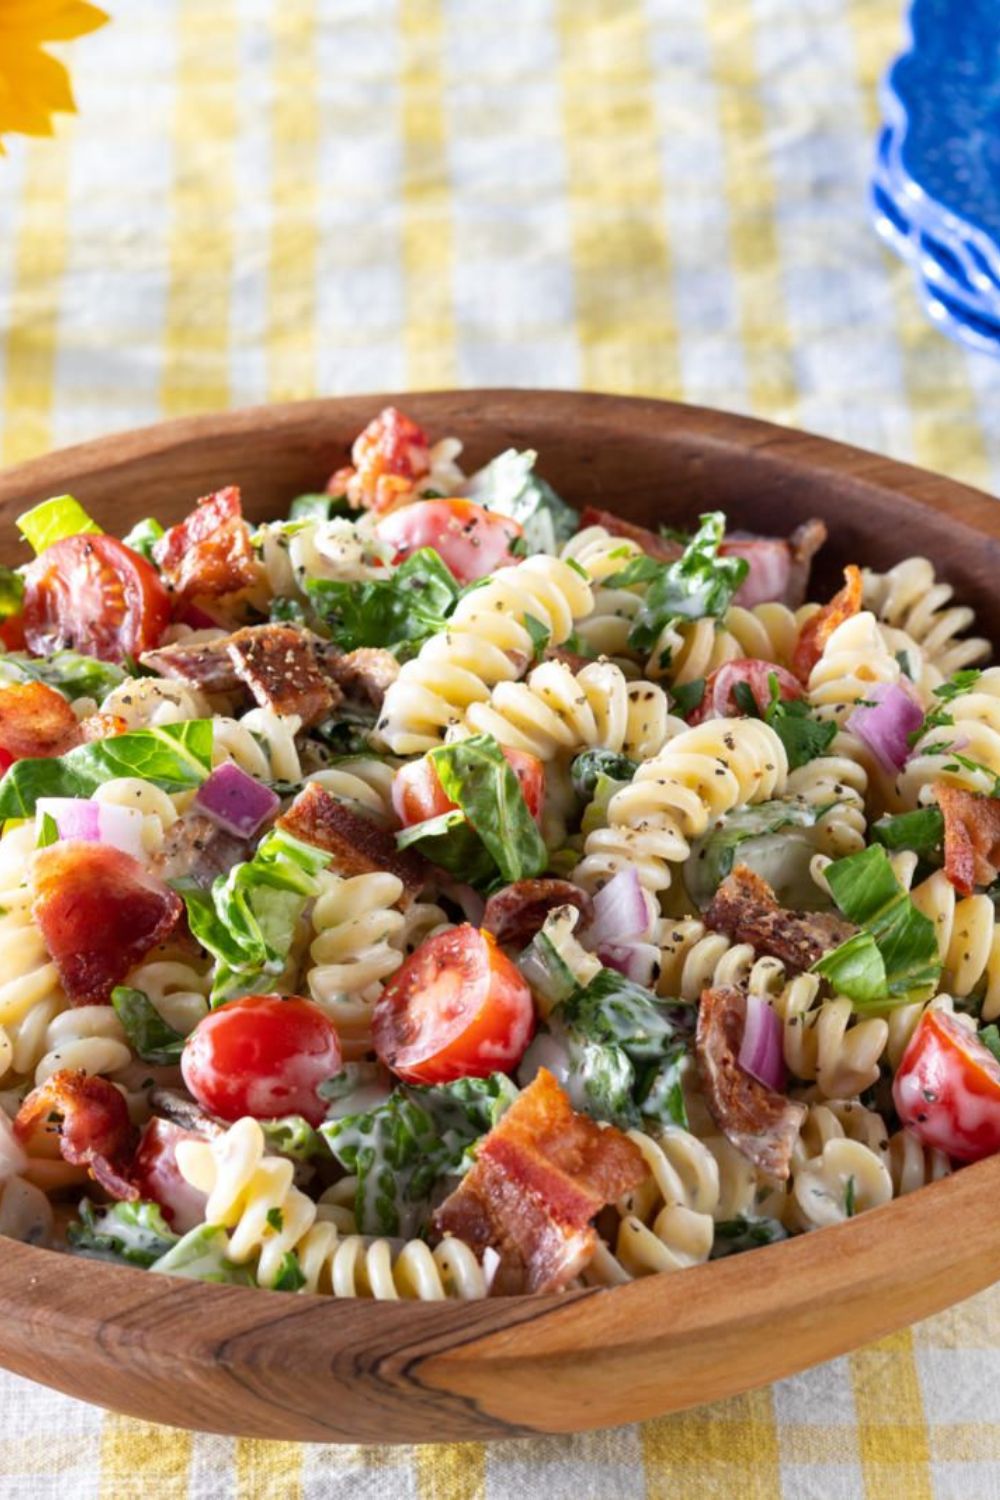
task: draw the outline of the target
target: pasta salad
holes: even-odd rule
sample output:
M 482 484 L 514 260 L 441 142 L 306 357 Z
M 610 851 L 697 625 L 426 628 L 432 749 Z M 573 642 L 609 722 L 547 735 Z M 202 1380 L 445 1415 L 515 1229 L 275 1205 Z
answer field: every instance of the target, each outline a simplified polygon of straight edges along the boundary
M 716 512 L 655 533 L 592 507 L 579 514 L 538 474 L 536 453 L 509 450 L 467 475 L 456 439 L 436 440 L 391 407 L 374 418 L 322 491 L 295 498 L 285 519 L 251 525 L 234 486 L 207 496 L 172 527 L 149 517 L 119 541 L 69 495 L 36 504 L 17 523 L 34 558 L 0 576 L 0 1234 L 163 1274 L 344 1297 L 460 1299 L 616 1284 L 705 1262 L 844 1221 L 1000 1150 L 1000 670 L 928 560 L 910 557 L 884 573 L 850 564 L 834 597 L 808 601 L 810 564 L 826 533 L 818 519 L 782 539 L 737 532 Z

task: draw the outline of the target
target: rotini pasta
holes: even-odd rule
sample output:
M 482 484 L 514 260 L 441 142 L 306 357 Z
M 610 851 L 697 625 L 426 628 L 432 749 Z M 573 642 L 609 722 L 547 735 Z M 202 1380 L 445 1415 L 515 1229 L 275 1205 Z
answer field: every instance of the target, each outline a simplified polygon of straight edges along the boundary
M 214 760 L 217 765 L 232 762 L 258 780 L 298 782 L 301 776 L 301 766 L 295 738 L 302 724 L 296 715 L 280 716 L 266 708 L 255 708 L 238 719 L 218 717 L 213 720 Z
M 873 611 L 881 622 L 904 631 L 920 646 L 927 660 L 946 678 L 987 658 L 992 654 L 990 644 L 984 639 L 964 635 L 974 623 L 974 613 L 969 607 L 952 605 L 953 588 L 937 579 L 933 564 L 924 557 L 909 557 L 882 574 L 866 569 L 863 574 L 865 607 Z
M 328 872 L 320 877 L 320 887 L 312 913 L 311 967 L 307 976 L 309 992 L 336 1026 L 345 1057 L 352 1061 L 371 1050 L 371 1011 L 384 981 L 403 961 L 407 920 L 397 908 L 404 888 L 397 876 L 384 872 L 342 879 Z

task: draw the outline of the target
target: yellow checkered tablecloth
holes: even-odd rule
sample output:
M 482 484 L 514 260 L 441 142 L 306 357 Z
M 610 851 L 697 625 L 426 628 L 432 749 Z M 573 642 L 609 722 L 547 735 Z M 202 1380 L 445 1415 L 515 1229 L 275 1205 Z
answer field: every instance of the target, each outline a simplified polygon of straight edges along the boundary
M 672 396 L 759 413 L 914 460 L 987 486 L 1000 487 L 1000 366 L 949 344 L 922 319 L 905 270 L 882 251 L 867 223 L 863 196 L 877 118 L 876 80 L 901 38 L 900 0 L 270 0 L 110 0 L 113 23 L 71 49 L 80 113 L 50 141 L 14 143 L 0 170 L 0 453 L 6 463 L 98 433 L 222 406 L 369 389 L 487 384 L 581 387 Z M 0 1495 L 7 1500 L 69 1495 L 100 1500 L 386 1500 L 533 1500 L 751 1500 L 988 1500 L 1000 1493 L 1000 1290 L 862 1352 L 745 1398 L 678 1417 L 575 1439 L 416 1449 L 306 1447 L 195 1436 L 141 1426 L 0 1374 Z

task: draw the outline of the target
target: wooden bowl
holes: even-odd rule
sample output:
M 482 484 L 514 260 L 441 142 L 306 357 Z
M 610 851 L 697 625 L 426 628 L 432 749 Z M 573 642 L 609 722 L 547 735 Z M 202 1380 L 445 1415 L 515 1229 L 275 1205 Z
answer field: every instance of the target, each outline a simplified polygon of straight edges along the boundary
M 838 1227 L 678 1274 L 659 1275 L 616 1289 L 474 1303 L 402 1304 L 341 1301 L 179 1281 L 4 1241 L 0 1257 L 0 1358 L 10 1369 L 79 1397 L 151 1420 L 224 1433 L 319 1441 L 397 1443 L 565 1432 L 627 1422 L 727 1396 L 830 1358 L 980 1290 L 995 1277 L 1000 1159 L 993 1159 Z M 281 515 L 292 495 L 317 486 L 342 462 L 350 439 L 387 400 L 395 399 L 435 435 L 458 434 L 476 463 L 511 445 L 539 449 L 542 473 L 576 505 L 594 502 L 642 523 L 690 521 L 701 509 L 722 508 L 737 524 L 780 535 L 813 513 L 824 517 L 832 531 L 820 578 L 848 559 L 883 566 L 913 553 L 924 553 L 977 611 L 984 632 L 1000 640 L 1000 507 L 987 496 L 947 479 L 807 435 L 722 413 L 651 401 L 559 393 L 486 391 L 329 400 L 186 420 L 87 444 L 21 466 L 0 477 L 0 510 L 9 562 L 19 555 L 11 522 L 22 508 L 46 496 L 70 490 L 110 529 L 120 532 L 147 513 L 175 521 L 197 497 L 229 482 L 241 483 L 251 516 Z

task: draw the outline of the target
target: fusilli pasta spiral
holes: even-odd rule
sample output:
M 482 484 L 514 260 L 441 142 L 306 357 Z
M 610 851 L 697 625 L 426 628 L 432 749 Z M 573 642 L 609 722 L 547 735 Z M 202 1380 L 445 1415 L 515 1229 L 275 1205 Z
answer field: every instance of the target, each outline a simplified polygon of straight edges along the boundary
M 989 641 L 963 635 L 974 623 L 974 610 L 951 604 L 954 591 L 951 586 L 938 580 L 932 563 L 926 558 L 915 556 L 906 559 L 882 574 L 866 569 L 863 574 L 865 607 L 873 611 L 881 622 L 905 631 L 922 649 L 928 661 L 946 677 L 974 665 L 992 654 Z

